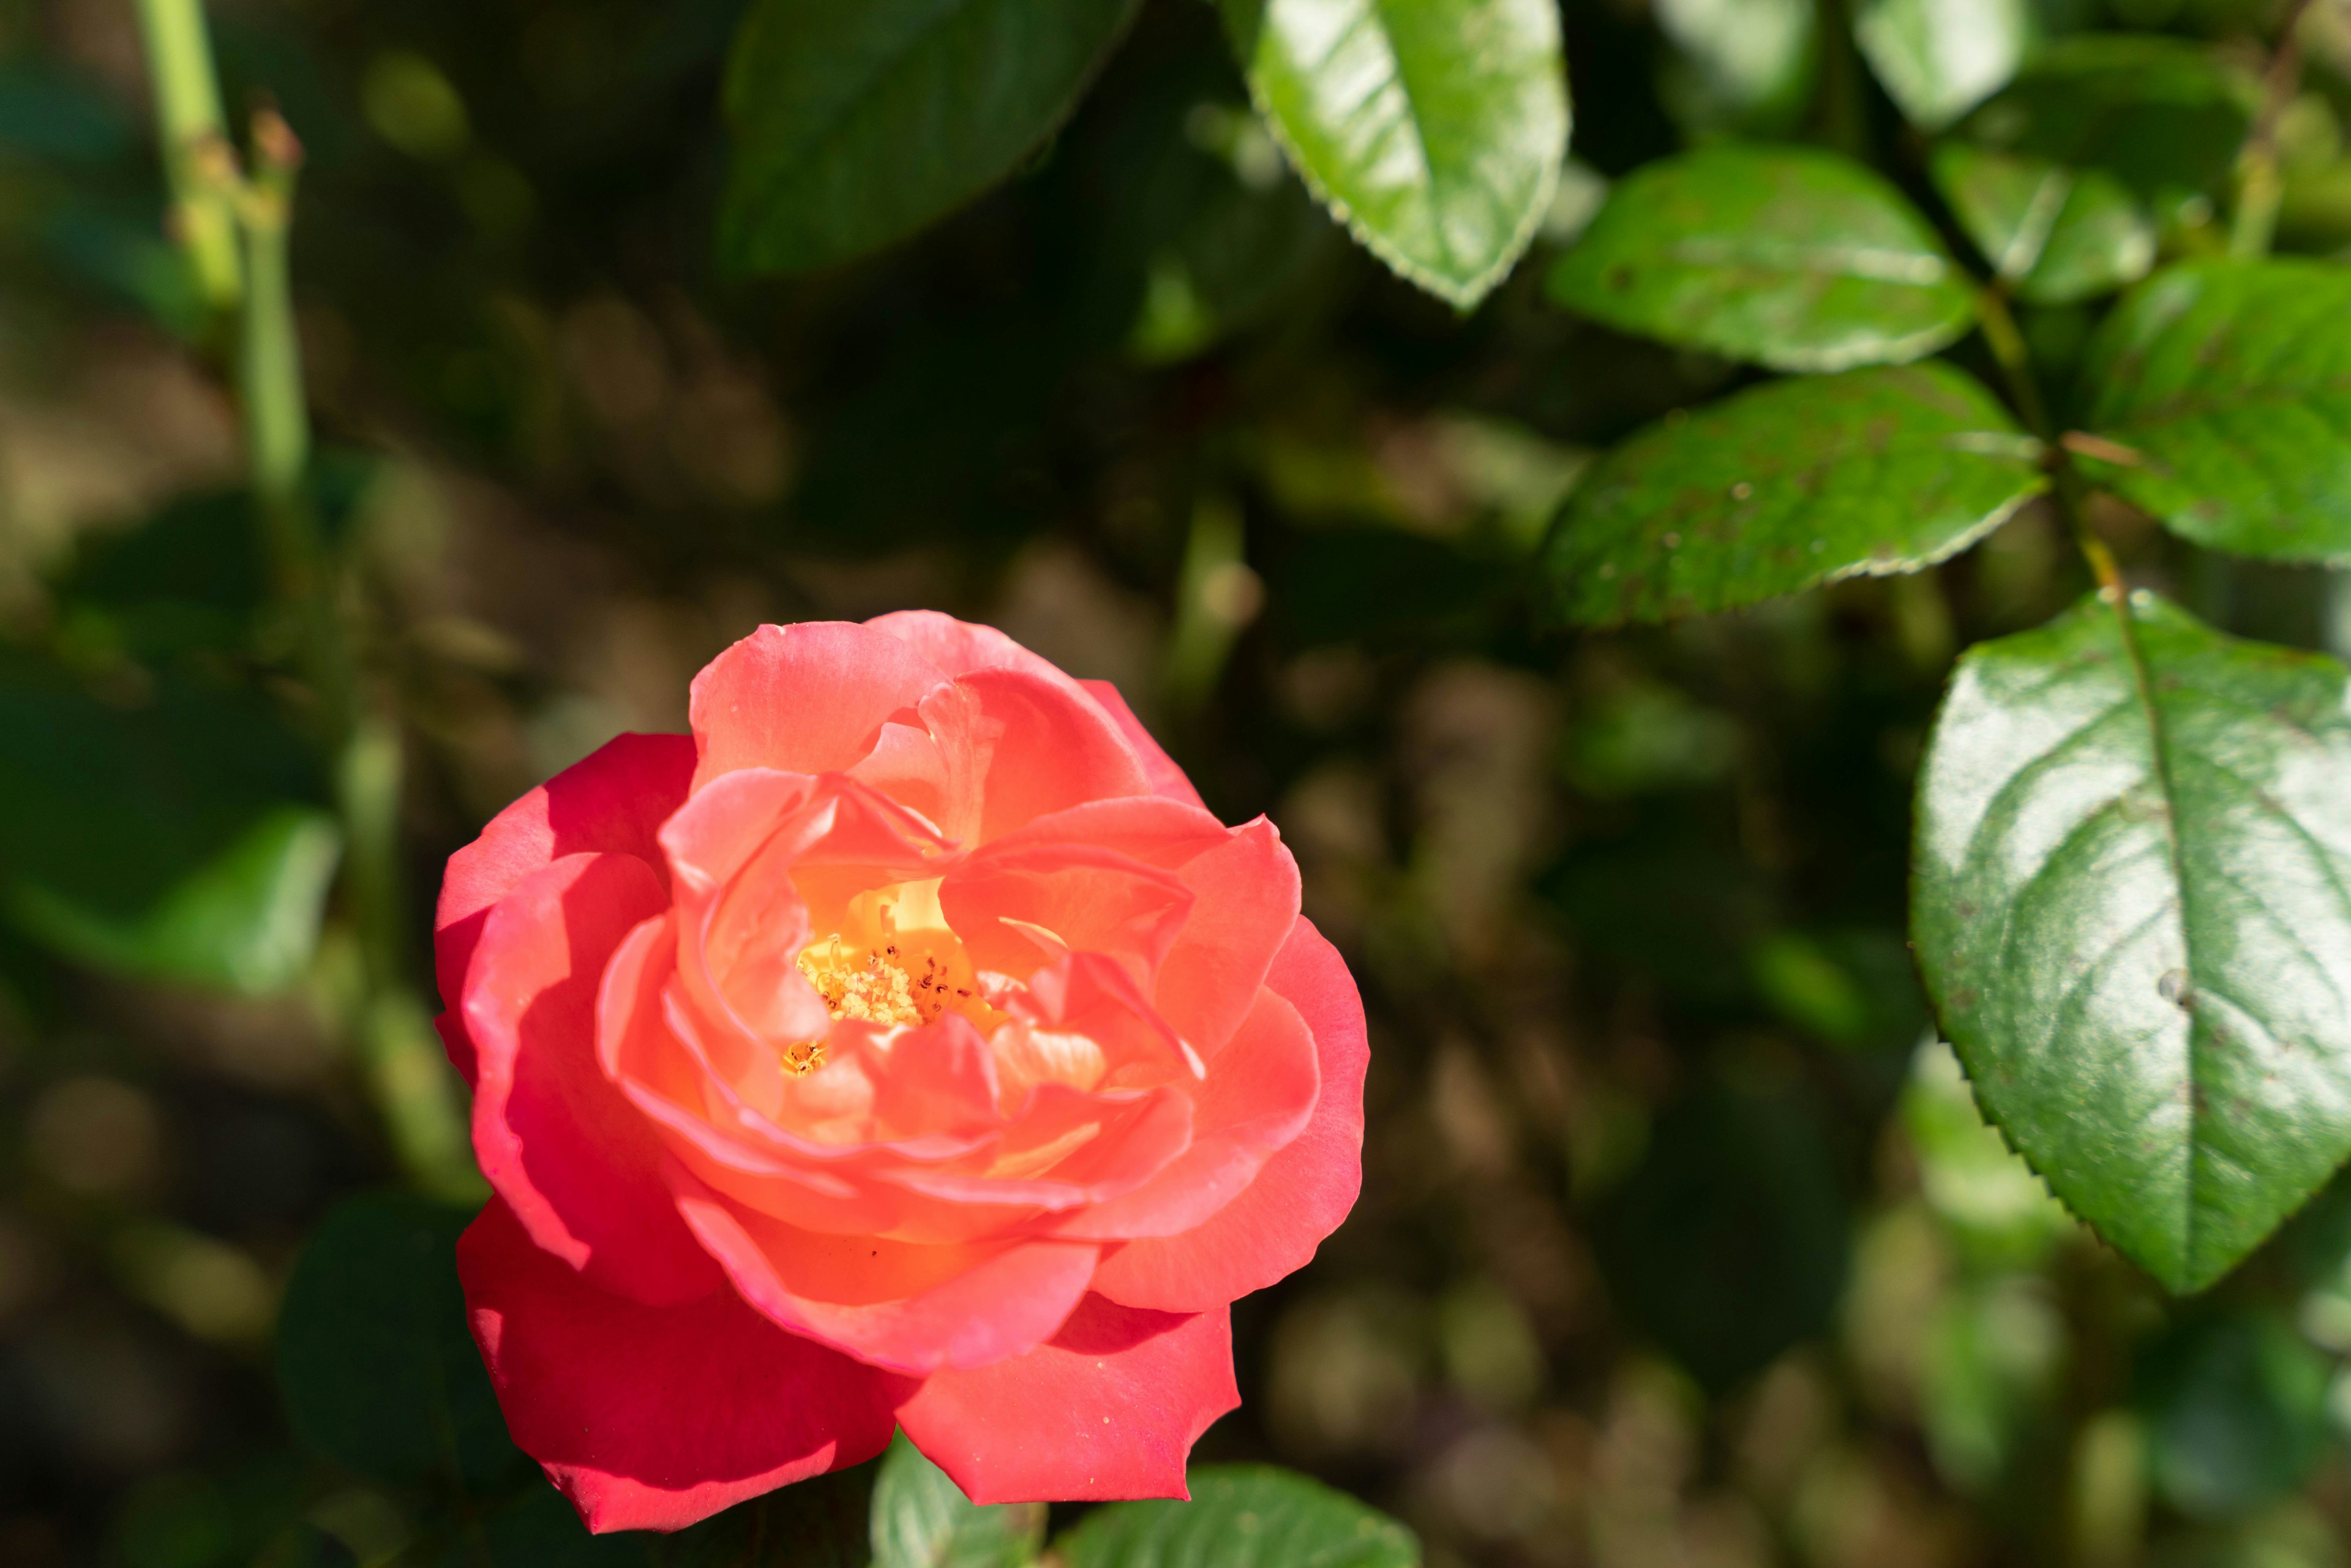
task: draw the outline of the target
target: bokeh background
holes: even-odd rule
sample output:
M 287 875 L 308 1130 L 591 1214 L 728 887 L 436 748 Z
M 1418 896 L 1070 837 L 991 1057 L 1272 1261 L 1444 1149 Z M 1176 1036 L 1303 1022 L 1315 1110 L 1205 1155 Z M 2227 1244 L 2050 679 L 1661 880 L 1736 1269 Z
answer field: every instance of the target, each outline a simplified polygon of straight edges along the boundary
M 1207 5 L 1155 0 L 1076 119 L 1006 188 L 915 242 L 843 271 L 778 284 L 717 277 L 710 240 L 727 149 L 714 99 L 739 0 L 222 0 L 214 23 L 232 105 L 274 100 L 308 146 L 294 258 L 328 516 L 357 565 L 369 680 L 405 733 L 402 862 L 417 955 L 442 861 L 504 802 L 622 730 L 681 730 L 693 672 L 757 622 L 931 606 L 992 622 L 1075 674 L 1114 680 L 1228 820 L 1270 812 L 1305 868 L 1306 904 L 1360 979 L 1374 1041 L 1364 1200 L 1308 1270 L 1235 1309 L 1244 1406 L 1199 1450 L 1304 1468 L 1409 1521 L 1437 1564 L 1866 1568 L 2007 1563 L 2339 1565 L 2351 1517 L 2351 1203 L 2330 1193 L 2230 1283 L 2173 1303 L 2078 1228 L 1986 1129 L 1928 1020 L 1902 937 L 1909 788 L 1926 720 L 1957 648 L 2044 618 L 2084 587 L 2050 520 L 2032 512 L 1951 566 L 1660 631 L 1571 637 L 1544 631 L 1528 562 L 1593 450 L 1741 372 L 1583 325 L 1542 302 L 1541 273 L 1623 170 L 1709 134 L 1906 134 L 1836 30 L 1768 0 L 1566 0 L 1577 158 L 1534 255 L 1467 319 L 1389 277 L 1321 214 L 1249 113 Z M 295 1445 L 272 1376 L 274 1311 L 307 1234 L 339 1200 L 401 1178 L 347 1016 L 356 939 L 339 904 L 293 985 L 243 998 L 108 974 L 0 925 L 0 1563 L 208 1568 L 267 1560 L 293 1513 L 356 1562 L 392 1560 L 406 1504 Z M 242 444 L 193 285 L 165 238 L 138 35 L 129 0 L 0 3 L 0 669 L 136 713 L 164 685 L 282 685 L 287 662 L 239 498 Z M 2351 9 L 2320 0 L 2304 86 L 2284 121 L 2285 248 L 2333 253 L 2351 242 Z M 2222 624 L 2315 647 L 2351 636 L 2323 578 L 2212 566 L 2170 586 Z M 9 709 L 0 749 L 86 768 L 91 854 L 187 803 Z M 2184 33 L 2259 63 L 2260 0 L 2046 0 L 2041 25 Z M 2098 519 L 2144 580 L 2166 581 L 2171 547 L 2120 511 Z M 2085 318 L 2057 308 L 2026 318 L 2042 357 L 2063 365 Z M 2214 247 L 2212 213 L 2187 202 L 2165 219 L 2172 251 Z M 0 866 L 46 852 L 1 790 Z

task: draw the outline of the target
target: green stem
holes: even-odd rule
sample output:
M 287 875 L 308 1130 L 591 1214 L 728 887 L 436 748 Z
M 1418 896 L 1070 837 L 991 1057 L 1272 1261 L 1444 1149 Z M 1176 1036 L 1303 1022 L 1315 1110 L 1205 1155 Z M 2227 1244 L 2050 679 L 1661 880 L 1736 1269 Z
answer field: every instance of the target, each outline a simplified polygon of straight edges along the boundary
M 167 178 L 172 193 L 172 228 L 187 255 L 204 299 L 218 311 L 235 308 L 242 289 L 235 214 L 223 164 L 229 148 L 202 0 L 138 0 L 138 12 L 151 75 L 158 130 Z
M 2297 29 L 2310 0 L 2290 0 L 2263 80 L 2261 106 L 2237 160 L 2237 199 L 2231 229 L 2230 255 L 2240 259 L 2257 259 L 2269 254 L 2283 198 L 2283 177 L 2278 164 L 2277 134 L 2283 113 L 2292 101 L 2301 77 Z
M 1978 321 L 2021 417 L 2034 434 L 2044 442 L 2053 442 L 2054 431 L 2032 363 L 2030 351 L 1999 285 L 1984 286 L 1978 297 Z

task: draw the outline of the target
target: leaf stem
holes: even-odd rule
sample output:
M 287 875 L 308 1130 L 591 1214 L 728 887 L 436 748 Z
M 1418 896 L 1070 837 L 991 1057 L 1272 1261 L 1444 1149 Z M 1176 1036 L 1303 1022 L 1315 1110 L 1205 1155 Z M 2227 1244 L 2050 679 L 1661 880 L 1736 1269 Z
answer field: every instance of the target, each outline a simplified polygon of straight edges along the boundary
M 1977 301 L 1979 324 L 2019 413 L 2033 434 L 2045 443 L 2054 443 L 2054 431 L 2031 360 L 2030 350 L 2009 307 L 2001 286 L 1993 282 L 1980 289 Z
M 169 226 L 186 254 L 204 299 L 216 310 L 226 311 L 237 305 L 243 284 L 235 215 L 216 167 L 228 144 L 202 0 L 138 0 L 138 14 L 150 74 L 162 159 L 173 198 Z
M 2231 228 L 2229 253 L 2238 259 L 2258 259 L 2271 250 L 2283 194 L 2283 179 L 2278 164 L 2278 128 L 2300 82 L 2301 58 L 2296 33 L 2311 0 L 2289 0 L 2277 40 L 2263 75 L 2261 105 L 2236 162 L 2237 200 Z

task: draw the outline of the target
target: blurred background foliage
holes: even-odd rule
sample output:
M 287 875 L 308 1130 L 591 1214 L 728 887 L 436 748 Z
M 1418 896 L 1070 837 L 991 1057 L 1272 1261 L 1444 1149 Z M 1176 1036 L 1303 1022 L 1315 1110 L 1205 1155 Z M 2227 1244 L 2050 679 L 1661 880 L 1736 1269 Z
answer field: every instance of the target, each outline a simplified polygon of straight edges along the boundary
M 302 348 L 323 448 L 312 499 L 348 558 L 370 693 L 399 718 L 411 966 L 441 861 L 507 800 L 622 729 L 682 729 L 690 674 L 753 623 L 930 605 L 996 623 L 1076 674 L 1115 680 L 1228 820 L 1270 811 L 1305 867 L 1307 909 L 1351 958 L 1374 1040 L 1364 1202 L 1308 1270 L 1235 1309 L 1245 1404 L 1199 1454 L 1299 1466 L 1408 1521 L 1437 1565 L 2338 1565 L 2351 1559 L 2351 1190 L 2328 1193 L 2216 1291 L 2174 1303 L 2080 1230 L 1980 1119 L 1951 1053 L 1935 1043 L 1902 937 L 1910 787 L 1926 722 L 1956 647 L 2045 619 L 2085 584 L 2038 507 L 1949 566 L 1656 631 L 1539 634 L 1529 563 L 1594 449 L 1747 373 L 1585 324 L 1543 302 L 1542 276 L 1617 175 L 1685 144 L 1786 137 L 1863 151 L 1940 217 L 1921 136 L 2078 33 L 2134 30 L 2252 75 L 2277 16 L 2267 0 L 1566 0 L 1575 154 L 1529 264 L 1463 318 L 1355 251 L 1287 172 L 1198 0 L 1154 0 L 1081 112 L 1006 187 L 909 245 L 786 285 L 721 277 L 712 241 L 727 154 L 716 99 L 740 0 L 222 0 L 214 40 L 232 105 L 274 100 L 308 147 L 294 250 Z M 289 678 L 297 633 L 263 591 L 236 425 L 197 285 L 166 238 L 136 20 L 128 0 L 0 0 L 0 1563 L 148 1568 L 429 1559 L 407 1437 L 280 1395 L 273 1328 L 300 1249 L 339 1200 L 400 1178 L 385 1059 L 352 1019 L 366 936 L 333 883 L 342 844 Z M 2304 20 L 2304 84 L 2281 118 L 2281 249 L 2335 255 L 2351 244 L 2351 9 L 2320 0 Z M 2134 571 L 2231 630 L 2346 652 L 2351 608 L 2319 574 L 2195 559 L 2116 504 L 2095 519 Z M 2071 147 L 2102 136 L 2177 173 L 2211 140 L 2192 81 L 2150 123 L 2102 109 L 2098 81 L 2162 82 L 2163 52 L 2074 63 L 1979 112 Z M 2200 180 L 2148 180 L 2163 255 L 2213 253 L 2228 141 Z M 476 1537 L 498 1563 L 589 1562 L 544 1488 Z M 489 1485 L 516 1460 L 455 1384 L 456 1485 Z M 2089 317 L 2022 289 L 2022 325 L 2043 364 L 2066 365 Z M 435 1237 L 447 1211 L 392 1204 L 340 1222 Z M 412 1054 L 392 1065 L 425 1101 L 447 1087 Z M 1965 49 L 1917 44 L 1956 16 Z

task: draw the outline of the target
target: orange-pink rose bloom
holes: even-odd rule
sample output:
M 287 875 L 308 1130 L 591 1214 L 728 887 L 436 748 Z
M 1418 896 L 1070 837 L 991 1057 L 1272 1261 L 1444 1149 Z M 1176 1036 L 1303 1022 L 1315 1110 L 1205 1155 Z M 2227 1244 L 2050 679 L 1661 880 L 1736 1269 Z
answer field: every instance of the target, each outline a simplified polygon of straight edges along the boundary
M 765 626 L 718 657 L 692 685 L 692 737 L 624 736 L 507 809 L 450 862 L 435 923 L 444 1040 L 474 1088 L 472 1138 L 495 1197 L 458 1248 L 471 1320 L 513 1435 L 596 1529 L 677 1528 L 767 1490 L 874 1456 L 896 1426 L 978 1501 L 1182 1496 L 1193 1441 L 1236 1404 L 1228 1304 L 1301 1267 L 1349 1211 L 1359 1186 L 1365 1038 L 1359 996 L 1335 950 L 1301 916 L 1297 868 L 1270 823 L 1220 824 L 1107 684 L 1075 681 L 994 630 L 914 612 L 871 622 Z

